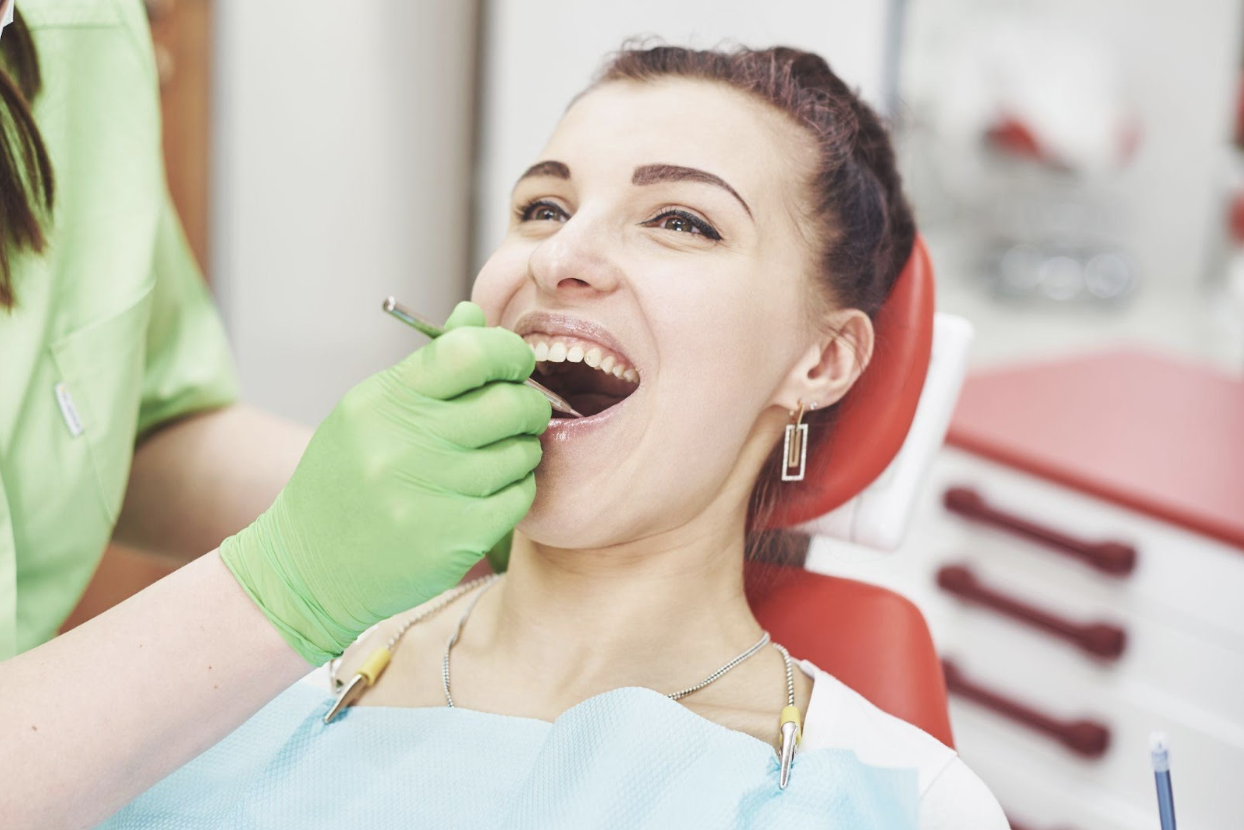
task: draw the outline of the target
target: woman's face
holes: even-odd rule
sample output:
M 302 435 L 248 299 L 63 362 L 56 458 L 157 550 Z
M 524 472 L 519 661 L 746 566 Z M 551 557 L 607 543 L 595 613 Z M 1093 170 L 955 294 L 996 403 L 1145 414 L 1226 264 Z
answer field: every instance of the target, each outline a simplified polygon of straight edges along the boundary
M 611 82 L 584 95 L 566 114 L 536 163 L 519 179 L 512 196 L 513 215 L 507 235 L 478 276 L 472 295 L 492 324 L 516 330 L 532 344 L 539 361 L 535 376 L 590 418 L 554 421 L 544 436 L 535 505 L 518 529 L 537 542 L 557 547 L 596 548 L 642 539 L 722 515 L 736 515 L 746 500 L 761 460 L 799 397 L 799 363 L 816 337 L 804 323 L 812 249 L 796 224 L 813 143 L 780 113 L 736 90 L 708 82 L 670 79 L 652 83 Z

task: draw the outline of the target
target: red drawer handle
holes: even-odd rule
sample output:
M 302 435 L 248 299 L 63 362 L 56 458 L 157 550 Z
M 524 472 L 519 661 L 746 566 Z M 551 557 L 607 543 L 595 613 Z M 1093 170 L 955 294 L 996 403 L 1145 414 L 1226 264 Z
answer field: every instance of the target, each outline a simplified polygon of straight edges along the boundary
M 968 680 L 951 660 L 942 660 L 947 687 L 950 692 L 977 703 L 1017 722 L 1054 738 L 1076 753 L 1089 758 L 1100 758 L 1109 747 L 1111 733 L 1107 726 L 1091 720 L 1062 721 L 991 690 L 975 682 Z
M 1079 623 L 1068 620 L 983 585 L 974 572 L 966 565 L 947 565 L 937 572 L 937 584 L 944 590 L 968 602 L 983 606 L 1069 641 L 1093 655 L 1109 659 L 1116 659 L 1123 653 L 1126 643 L 1126 631 L 1120 627 L 1106 623 Z
M 946 490 L 943 500 L 947 509 L 968 519 L 995 526 L 1045 545 L 1061 553 L 1081 560 L 1102 572 L 1119 577 L 1129 575 L 1135 569 L 1137 553 L 1132 545 L 1110 541 L 1094 543 L 1077 539 L 1056 530 L 990 506 L 975 489 L 968 487 L 951 487 Z

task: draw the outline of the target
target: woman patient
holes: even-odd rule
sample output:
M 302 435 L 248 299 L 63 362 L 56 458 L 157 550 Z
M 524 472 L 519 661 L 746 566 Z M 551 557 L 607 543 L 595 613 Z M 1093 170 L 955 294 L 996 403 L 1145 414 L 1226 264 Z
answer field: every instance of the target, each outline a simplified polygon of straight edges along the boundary
M 416 827 L 751 827 L 1006 828 L 1006 821 L 990 793 L 950 750 L 919 730 L 883 713 L 826 673 L 768 644 L 743 595 L 743 564 L 761 538 L 749 532 L 784 495 L 778 462 L 785 427 L 802 408 L 813 440 L 831 428 L 833 407 L 865 370 L 874 345 L 871 320 L 909 257 L 915 233 L 887 134 L 875 116 L 816 55 L 785 49 L 701 52 L 661 47 L 622 52 L 570 107 L 539 158 L 516 182 L 509 233 L 478 276 L 472 296 L 490 323 L 517 331 L 536 351 L 538 379 L 588 417 L 555 419 L 543 435 L 535 504 L 514 533 L 505 576 L 441 598 L 379 626 L 345 655 L 340 673 L 347 680 L 373 649 L 397 638 L 392 662 L 376 683 L 327 725 L 322 721 L 333 700 L 320 687 L 299 683 L 237 732 L 113 817 L 117 827 L 320 826 L 343 818 Z M 803 717 L 802 739 L 783 788 L 779 715 L 791 699 Z

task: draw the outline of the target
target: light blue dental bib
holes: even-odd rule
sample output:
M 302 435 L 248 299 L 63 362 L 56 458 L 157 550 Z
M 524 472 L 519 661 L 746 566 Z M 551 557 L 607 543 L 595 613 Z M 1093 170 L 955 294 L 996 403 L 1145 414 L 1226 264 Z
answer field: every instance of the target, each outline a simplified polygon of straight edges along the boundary
M 589 699 L 562 714 L 554 723 L 461 709 L 360 707 L 347 710 L 329 726 L 321 722 L 332 698 L 309 684 L 297 683 L 224 740 L 124 808 L 101 827 L 200 830 L 220 828 L 484 828 L 499 830 L 608 828 L 678 830 L 685 828 L 837 828 L 841 830 L 904 830 L 918 828 L 917 772 L 866 766 L 847 750 L 819 749 L 796 755 L 788 789 L 778 788 L 778 763 L 773 749 L 757 739 L 710 722 L 655 691 L 624 687 Z

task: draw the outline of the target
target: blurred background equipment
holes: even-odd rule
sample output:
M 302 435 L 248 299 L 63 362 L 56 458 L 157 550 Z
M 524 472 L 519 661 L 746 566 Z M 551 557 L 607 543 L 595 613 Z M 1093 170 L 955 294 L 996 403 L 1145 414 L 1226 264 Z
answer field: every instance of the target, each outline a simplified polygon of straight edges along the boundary
M 910 146 L 926 151 L 929 173 L 934 173 L 937 197 L 954 203 L 958 230 L 972 230 L 980 250 L 984 286 L 996 296 L 1029 302 L 1115 302 L 1126 298 L 1136 286 L 1127 233 L 1133 220 L 1119 187 L 1141 139 L 1141 118 L 1130 101 L 1120 56 L 1114 44 L 1097 40 L 1072 28 L 1051 27 L 1046 14 L 1012 12 L 969 28 L 946 64 L 942 81 L 925 90 L 918 122 L 926 128 L 906 136 Z M 919 73 L 926 85 L 932 73 Z
M 1190 5 L 1155 0 L 1021 0 L 1003 5 L 982 0 L 925 0 L 908 5 L 901 53 L 899 125 L 906 180 L 939 271 L 939 308 L 968 317 L 977 327 L 976 366 L 1129 342 L 1146 343 L 1239 373 L 1244 369 L 1244 313 L 1226 298 L 1222 249 L 1226 235 L 1224 200 L 1233 153 L 1230 140 L 1237 117 L 1242 13 L 1237 0 L 1204 0 Z

